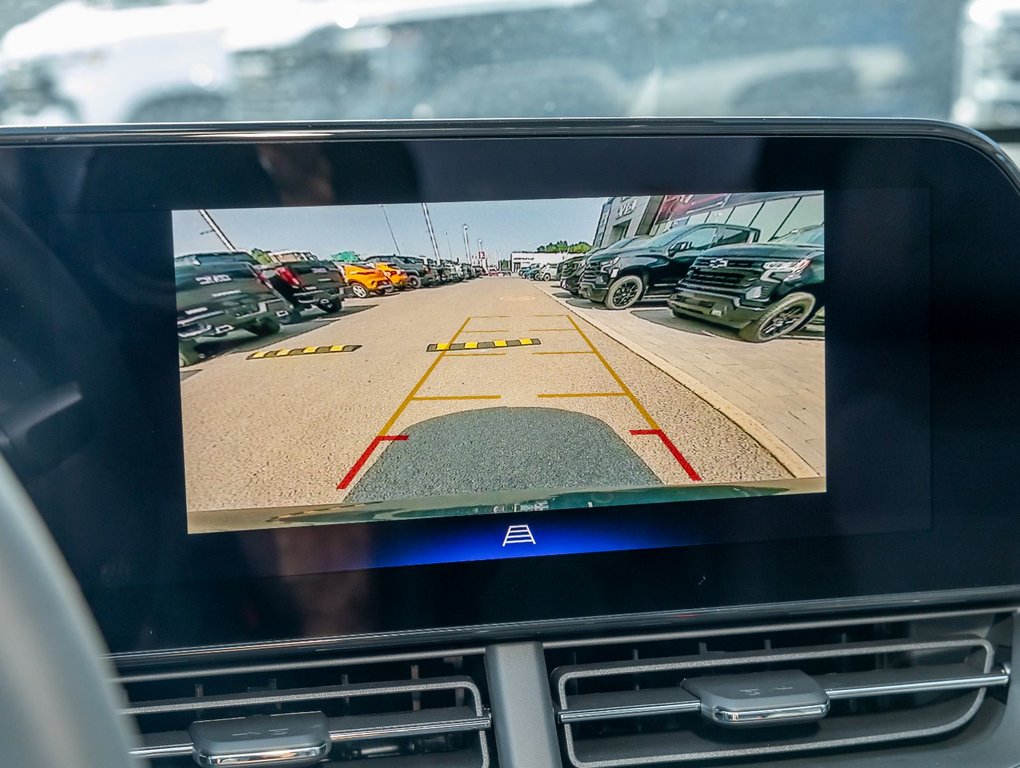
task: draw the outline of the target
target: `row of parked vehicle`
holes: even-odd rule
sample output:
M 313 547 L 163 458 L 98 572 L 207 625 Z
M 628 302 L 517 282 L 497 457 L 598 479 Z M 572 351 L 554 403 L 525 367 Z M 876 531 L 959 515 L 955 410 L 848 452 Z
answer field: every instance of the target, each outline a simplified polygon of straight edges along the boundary
M 741 340 L 762 343 L 793 333 L 819 317 L 824 307 L 824 226 L 820 224 L 795 230 L 766 242 L 760 242 L 760 229 L 713 222 L 673 228 L 655 236 L 627 238 L 559 263 L 559 285 L 571 293 L 612 310 L 624 310 L 647 298 L 665 298 L 675 317 L 690 317 L 736 329 Z
M 364 298 L 458 282 L 481 276 L 483 272 L 478 266 L 419 256 L 383 255 L 327 261 L 305 251 L 259 252 L 259 257 L 248 251 L 220 251 L 182 255 L 175 258 L 179 363 L 182 368 L 202 359 L 200 343 L 211 338 L 222 337 L 235 330 L 244 330 L 259 336 L 270 336 L 280 331 L 282 323 L 300 321 L 308 311 L 318 310 L 330 315 L 340 312 L 345 298 Z

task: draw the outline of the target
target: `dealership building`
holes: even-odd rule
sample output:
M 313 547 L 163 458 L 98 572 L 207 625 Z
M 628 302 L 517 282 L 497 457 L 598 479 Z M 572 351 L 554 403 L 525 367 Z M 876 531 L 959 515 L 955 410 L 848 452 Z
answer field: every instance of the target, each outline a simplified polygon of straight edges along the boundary
M 592 245 L 593 249 L 604 247 L 624 238 L 649 234 L 655 222 L 664 196 L 625 196 L 608 198 L 602 208 L 599 221 Z
M 654 235 L 675 227 L 704 223 L 720 223 L 753 227 L 760 230 L 759 241 L 768 241 L 797 229 L 824 223 L 823 193 L 816 192 L 790 192 L 668 195 L 662 197 L 648 234 Z

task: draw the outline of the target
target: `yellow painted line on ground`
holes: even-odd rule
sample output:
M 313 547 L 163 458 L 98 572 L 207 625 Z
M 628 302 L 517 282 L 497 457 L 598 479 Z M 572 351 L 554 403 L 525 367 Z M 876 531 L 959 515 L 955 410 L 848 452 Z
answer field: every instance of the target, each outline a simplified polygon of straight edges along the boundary
M 540 345 L 541 339 L 532 337 L 532 338 L 511 339 L 490 341 L 480 341 L 440 343 L 429 344 L 426 351 L 444 353 L 450 351 L 493 349 L 498 347 L 503 348 Z
M 403 412 L 413 399 L 443 358 L 445 354 L 445 350 L 440 350 L 439 354 L 404 399 L 379 432 L 378 435 L 388 435 L 390 430 Z M 444 345 L 447 348 L 453 344 L 465 328 L 472 318 L 468 316 L 463 323 L 453 335 L 448 343 Z
M 472 400 L 486 400 L 501 399 L 502 395 L 457 395 L 455 396 L 424 396 L 411 398 L 415 401 L 449 401 Z
M 531 353 L 535 355 L 589 355 L 594 353 L 590 350 L 581 350 L 579 351 L 538 351 Z
M 323 345 L 312 347 L 279 349 L 258 351 L 248 355 L 246 359 L 250 360 L 267 359 L 272 359 L 284 357 L 296 357 L 300 356 L 344 352 L 351 352 L 359 349 L 362 345 Z
M 569 316 L 566 319 L 570 322 L 589 348 L 596 356 L 617 383 L 621 390 L 631 401 L 635 407 L 648 424 L 651 429 L 657 430 L 661 428 L 622 379 L 598 350 L 576 322 L 573 317 Z
M 538 398 L 567 398 L 590 397 L 628 397 L 628 392 L 597 392 L 593 393 L 542 393 L 537 395 Z

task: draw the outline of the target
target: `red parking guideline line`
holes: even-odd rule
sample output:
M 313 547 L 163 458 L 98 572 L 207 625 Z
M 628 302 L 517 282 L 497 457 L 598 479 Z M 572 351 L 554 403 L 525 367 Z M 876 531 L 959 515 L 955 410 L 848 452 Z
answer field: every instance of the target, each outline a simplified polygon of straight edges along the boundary
M 629 431 L 633 435 L 653 435 L 658 436 L 666 448 L 681 466 L 692 481 L 699 482 L 703 479 L 668 437 L 662 429 L 637 429 Z
M 407 441 L 408 435 L 377 435 L 372 441 L 342 480 L 337 485 L 337 490 L 343 490 L 347 488 L 357 475 L 378 445 L 384 441 Z

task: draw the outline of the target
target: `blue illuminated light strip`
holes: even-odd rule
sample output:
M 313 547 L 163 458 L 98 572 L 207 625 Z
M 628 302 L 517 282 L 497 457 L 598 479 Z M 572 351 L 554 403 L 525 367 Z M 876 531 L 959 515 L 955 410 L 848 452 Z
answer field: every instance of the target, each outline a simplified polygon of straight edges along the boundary
M 545 520 L 540 515 L 516 518 L 510 522 L 504 517 L 472 522 L 469 528 L 416 538 L 410 537 L 378 543 L 372 561 L 374 568 L 407 565 L 428 565 L 444 563 L 590 553 L 678 546 L 707 543 L 707 538 L 690 531 L 636 529 L 631 525 L 552 520 Z M 535 543 L 526 540 L 528 533 Z

